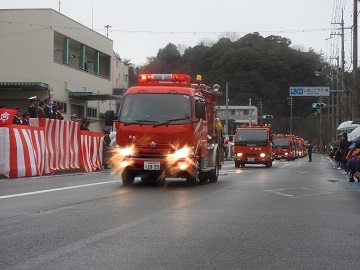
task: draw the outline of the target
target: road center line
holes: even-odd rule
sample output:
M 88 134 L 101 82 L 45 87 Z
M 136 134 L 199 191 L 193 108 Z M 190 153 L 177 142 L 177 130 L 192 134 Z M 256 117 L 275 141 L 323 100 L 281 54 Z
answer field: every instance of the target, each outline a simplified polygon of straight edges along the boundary
M 17 194 L 8 195 L 0 196 L 0 199 L 4 199 L 16 197 L 27 196 L 37 194 L 52 192 L 65 190 L 72 189 L 81 188 L 86 187 L 99 185 L 112 183 L 119 182 L 118 180 L 113 180 L 111 181 L 101 182 L 89 184 L 80 185 L 65 187 L 52 189 L 29 192 Z

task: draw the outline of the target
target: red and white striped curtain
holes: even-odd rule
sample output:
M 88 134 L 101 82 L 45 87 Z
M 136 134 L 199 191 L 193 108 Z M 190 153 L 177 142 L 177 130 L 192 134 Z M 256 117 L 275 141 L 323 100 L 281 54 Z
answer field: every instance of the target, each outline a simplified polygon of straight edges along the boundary
M 97 132 L 85 131 L 81 130 L 80 132 L 81 136 L 82 160 L 82 166 L 86 172 L 94 171 L 99 168 L 102 169 L 102 162 L 103 140 L 103 135 L 101 132 Z
M 103 137 L 101 132 L 80 131 L 80 127 L 78 122 L 45 118 L 37 119 L 30 119 L 31 126 L 13 125 L 0 127 L 0 174 L 3 174 L 11 178 L 27 176 L 45 175 L 58 170 L 62 170 L 83 168 L 85 172 L 95 171 L 97 169 L 102 169 L 102 159 Z
M 34 176 L 43 174 L 44 170 L 45 142 L 44 130 L 42 128 L 16 125 L 5 127 L 0 127 L 0 173 L 12 178 L 28 176 Z
M 78 122 L 62 120 L 42 118 L 31 118 L 30 122 L 32 126 L 36 126 L 43 127 L 45 132 L 45 143 L 46 147 L 45 158 L 45 169 L 44 173 L 47 174 L 57 170 L 74 169 L 80 168 L 80 160 L 81 156 L 80 145 L 80 127 Z

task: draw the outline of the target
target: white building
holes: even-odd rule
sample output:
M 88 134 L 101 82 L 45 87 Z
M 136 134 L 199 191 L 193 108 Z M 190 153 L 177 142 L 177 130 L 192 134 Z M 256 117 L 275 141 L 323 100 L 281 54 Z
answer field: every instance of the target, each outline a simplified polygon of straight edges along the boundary
M 254 106 L 251 106 L 251 112 L 249 106 L 228 106 L 228 108 L 226 111 L 226 106 L 217 106 L 217 114 L 219 117 L 225 129 L 226 129 L 225 125 L 226 121 L 226 115 L 228 115 L 228 127 L 229 133 L 225 132 L 225 133 L 230 135 L 235 134 L 236 127 L 239 125 L 245 124 L 249 124 L 251 119 L 251 123 L 256 124 L 258 123 L 258 108 Z
M 91 120 L 90 130 L 99 131 L 104 127 L 104 121 L 98 117 L 107 110 L 116 108 L 117 97 L 113 95 L 113 88 L 112 75 L 117 86 L 116 79 L 124 76 L 112 71 L 113 61 L 116 57 L 113 48 L 113 41 L 98 33 L 52 9 L 1 9 L 0 14 L 1 19 L 0 26 L 0 57 L 1 61 L 0 74 L 0 105 L 4 105 L 9 108 L 19 106 L 23 112 L 29 105 L 28 98 L 36 95 L 42 100 L 50 97 L 55 103 L 64 105 L 65 109 L 64 118 L 69 119 L 71 114 L 77 113 L 79 119 L 86 117 Z M 127 74 L 125 66 L 117 72 L 123 72 Z M 128 88 L 123 83 L 121 87 Z

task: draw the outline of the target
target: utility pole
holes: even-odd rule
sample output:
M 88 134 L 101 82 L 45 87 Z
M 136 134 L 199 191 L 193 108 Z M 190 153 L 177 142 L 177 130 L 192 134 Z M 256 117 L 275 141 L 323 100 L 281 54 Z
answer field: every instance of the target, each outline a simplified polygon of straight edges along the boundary
M 357 15 L 358 17 L 357 10 L 357 1 L 359 0 L 354 0 L 353 6 L 353 73 L 352 71 L 353 79 L 352 94 L 351 98 L 352 106 L 351 105 L 352 110 L 351 112 L 352 120 L 356 119 L 356 118 L 360 117 L 359 106 L 358 102 L 360 98 L 360 97 L 357 78 L 358 60 L 358 28 Z
M 228 121 L 228 82 L 226 82 L 226 109 L 225 114 L 226 118 L 225 123 L 225 130 L 227 136 L 229 134 Z
M 338 79 L 337 86 L 336 103 L 337 109 L 336 107 L 337 126 L 339 125 L 341 120 L 342 120 L 340 116 L 340 109 L 341 105 L 345 107 L 343 111 L 344 111 L 344 119 L 348 117 L 347 114 L 347 109 L 346 107 L 348 103 L 348 95 L 345 90 L 344 79 L 344 75 L 343 77 L 344 71 L 345 59 L 344 38 L 344 32 L 345 26 L 344 28 L 343 10 L 342 12 L 342 16 L 341 23 L 331 23 L 334 24 L 340 24 L 341 28 L 341 34 L 330 34 L 330 36 L 336 35 L 340 35 L 341 37 L 341 68 L 340 70 L 340 65 L 338 57 L 337 66 L 337 81 Z M 341 92 L 345 93 L 345 104 L 341 104 L 340 105 L 340 85 L 341 87 Z
M 251 102 L 251 98 L 249 98 L 249 126 L 253 125 L 252 124 L 252 113 Z
M 58 2 L 58 6 L 59 12 L 60 14 L 60 10 L 61 2 L 60 0 Z
M 260 105 L 260 122 L 262 125 L 263 121 L 262 117 L 263 113 L 263 107 L 262 109 L 263 106 L 262 99 L 260 96 L 260 100 L 258 104 Z
M 109 25 L 107 25 L 103 26 L 107 29 L 106 32 L 107 30 L 106 35 L 108 38 L 108 32 L 109 28 L 113 27 Z
M 345 57 L 344 38 L 344 26 L 343 11 L 342 11 L 341 30 L 341 86 L 342 90 L 345 90 L 344 78 L 345 62 Z M 348 91 L 345 91 L 345 104 L 344 108 L 345 114 L 345 121 L 348 120 L 349 116 L 348 111 L 349 113 L 349 95 Z
M 293 98 L 292 96 L 287 98 L 289 100 L 288 105 L 290 105 L 290 128 L 289 133 L 292 134 L 292 122 L 293 108 L 294 100 L 293 102 Z

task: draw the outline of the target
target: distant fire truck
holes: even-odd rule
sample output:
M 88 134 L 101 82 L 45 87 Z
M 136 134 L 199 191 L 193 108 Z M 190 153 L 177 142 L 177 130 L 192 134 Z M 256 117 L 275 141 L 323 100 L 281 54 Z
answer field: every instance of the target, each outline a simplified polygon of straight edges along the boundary
M 201 83 L 201 76 L 197 76 L 197 83 L 192 85 L 190 75 L 178 74 L 140 74 L 137 85 L 128 89 L 124 95 L 117 120 L 115 121 L 117 150 L 112 157 L 112 163 L 121 173 L 123 184 L 128 185 L 133 184 L 135 177 L 140 177 L 143 182 L 163 182 L 165 177 L 176 178 L 185 178 L 190 185 L 194 185 L 198 183 L 214 182 L 218 181 L 219 171 L 224 160 L 224 151 L 222 133 L 216 128 L 215 121 L 216 101 L 221 95 L 218 84 L 211 88 Z M 108 111 L 105 116 L 107 125 L 113 125 L 114 111 Z
M 273 133 L 269 126 L 263 125 L 252 125 L 250 126 L 241 126 L 236 129 L 234 151 L 234 155 L 235 167 L 245 166 L 245 164 L 264 164 L 267 168 L 272 167 L 272 163 L 274 158 L 273 145 Z
M 275 135 L 274 138 L 273 142 L 274 148 L 274 159 L 280 160 L 281 159 L 291 160 L 295 160 L 296 153 L 296 149 L 292 135 Z

